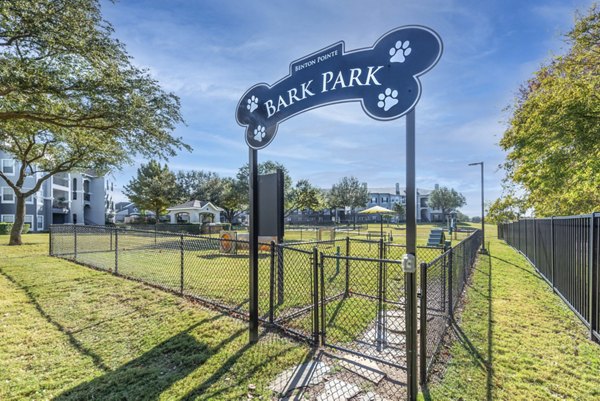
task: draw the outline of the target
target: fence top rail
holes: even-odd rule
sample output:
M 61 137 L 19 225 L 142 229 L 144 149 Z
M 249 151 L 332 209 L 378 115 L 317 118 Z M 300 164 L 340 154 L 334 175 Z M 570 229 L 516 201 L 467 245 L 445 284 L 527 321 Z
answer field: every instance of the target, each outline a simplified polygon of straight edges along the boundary
M 276 244 L 274 245 L 282 250 L 288 250 L 304 254 L 311 255 L 313 254 L 313 250 L 314 248 L 309 251 L 309 250 L 302 249 L 296 248 L 295 247 L 283 244 Z
M 444 249 L 444 246 L 423 245 L 416 245 L 417 249 L 431 249 L 440 250 L 440 251 Z M 406 248 L 406 244 L 400 244 L 388 242 L 386 242 L 385 245 L 391 247 Z
M 402 262 L 401 260 L 391 259 L 386 259 L 372 258 L 353 256 L 338 255 L 326 254 L 320 251 L 321 259 L 337 259 L 354 261 L 373 262 L 382 262 L 396 264 L 401 264 Z
M 249 243 L 249 240 L 233 239 L 235 238 L 227 239 L 223 239 L 219 237 L 213 237 L 202 235 L 180 232 L 158 231 L 150 230 L 132 229 L 112 226 L 92 225 L 62 224 L 54 224 L 50 226 L 50 230 L 56 230 L 69 228 L 73 229 L 78 228 L 90 230 L 90 231 L 95 230 L 109 232 L 115 232 L 128 234 L 133 233 L 142 233 L 148 236 L 167 237 L 180 237 L 205 240 L 210 241 L 228 241 L 240 243 Z M 259 243 L 264 244 L 270 243 L 270 241 L 259 241 Z
M 337 238 L 339 239 L 321 240 L 296 241 L 292 240 L 293 241 L 283 241 L 285 242 L 279 245 L 289 246 L 300 245 L 322 244 L 327 244 L 346 241 L 346 238 Z
M 563 219 L 576 219 L 580 218 L 581 219 L 595 217 L 600 217 L 600 212 L 593 212 L 593 213 L 577 215 L 560 216 L 540 217 L 523 217 L 516 221 L 502 223 L 499 225 L 510 225 L 521 222 L 525 221 L 548 220 L 553 220 L 555 221 Z

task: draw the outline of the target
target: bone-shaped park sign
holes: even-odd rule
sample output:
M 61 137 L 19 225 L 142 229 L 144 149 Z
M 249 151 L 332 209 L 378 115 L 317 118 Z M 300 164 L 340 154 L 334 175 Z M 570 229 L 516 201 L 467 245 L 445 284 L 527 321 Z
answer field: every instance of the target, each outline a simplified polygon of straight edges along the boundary
M 442 42 L 438 34 L 429 28 L 418 26 L 405 26 L 393 30 L 383 35 L 372 47 L 345 52 L 345 43 L 341 41 L 291 63 L 290 74 L 272 85 L 260 83 L 250 88 L 239 101 L 236 116 L 237 122 L 246 129 L 245 136 L 248 146 L 255 149 L 265 148 L 274 138 L 280 123 L 298 114 L 314 108 L 337 103 L 357 101 L 361 103 L 363 110 L 371 117 L 378 120 L 391 120 L 403 116 L 413 108 L 420 98 L 421 86 L 418 77 L 431 69 L 438 61 L 442 52 Z

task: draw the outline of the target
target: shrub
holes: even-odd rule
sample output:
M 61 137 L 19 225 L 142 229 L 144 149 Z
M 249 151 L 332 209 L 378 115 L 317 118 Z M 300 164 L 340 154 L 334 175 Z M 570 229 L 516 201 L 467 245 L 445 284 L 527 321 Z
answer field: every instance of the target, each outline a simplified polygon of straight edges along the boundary
M 5 235 L 10 234 L 11 231 L 13 226 L 13 223 L 0 222 L 0 235 Z M 26 222 L 23 226 L 22 233 L 24 234 L 28 233 L 30 229 L 30 224 Z
M 8 223 L 0 222 L 0 234 L 9 234 L 12 228 L 13 223 Z

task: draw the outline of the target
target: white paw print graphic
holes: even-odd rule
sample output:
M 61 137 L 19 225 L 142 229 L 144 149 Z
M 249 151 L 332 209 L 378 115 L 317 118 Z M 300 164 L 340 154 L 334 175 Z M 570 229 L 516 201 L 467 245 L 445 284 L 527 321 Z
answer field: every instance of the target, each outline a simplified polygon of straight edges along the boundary
M 246 106 L 249 111 L 252 112 L 258 107 L 258 98 L 254 95 L 247 99 L 247 106 Z
M 266 129 L 262 125 L 258 125 L 258 127 L 253 130 L 254 135 L 253 139 L 258 142 L 262 142 L 266 135 Z
M 396 42 L 395 46 L 390 49 L 389 53 L 391 57 L 389 62 L 397 62 L 402 63 L 405 61 L 406 57 L 410 55 L 412 50 L 409 46 L 410 46 L 410 42 L 408 40 L 404 42 L 400 41 Z
M 392 88 L 387 88 L 384 93 L 380 93 L 378 97 L 379 101 L 377 104 L 378 107 L 384 109 L 384 111 L 387 111 L 391 108 L 398 103 L 397 96 L 398 98 L 398 91 L 390 89 Z

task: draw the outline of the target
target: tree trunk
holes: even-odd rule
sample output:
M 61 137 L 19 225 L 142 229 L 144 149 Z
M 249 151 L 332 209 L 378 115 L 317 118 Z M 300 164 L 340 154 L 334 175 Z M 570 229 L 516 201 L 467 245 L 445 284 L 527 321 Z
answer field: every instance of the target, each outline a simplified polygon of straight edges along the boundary
M 16 208 L 15 221 L 12 228 L 10 236 L 9 245 L 22 245 L 22 233 L 25 217 L 25 209 L 26 207 L 25 202 L 26 200 L 24 196 L 20 194 L 15 194 L 16 202 Z

